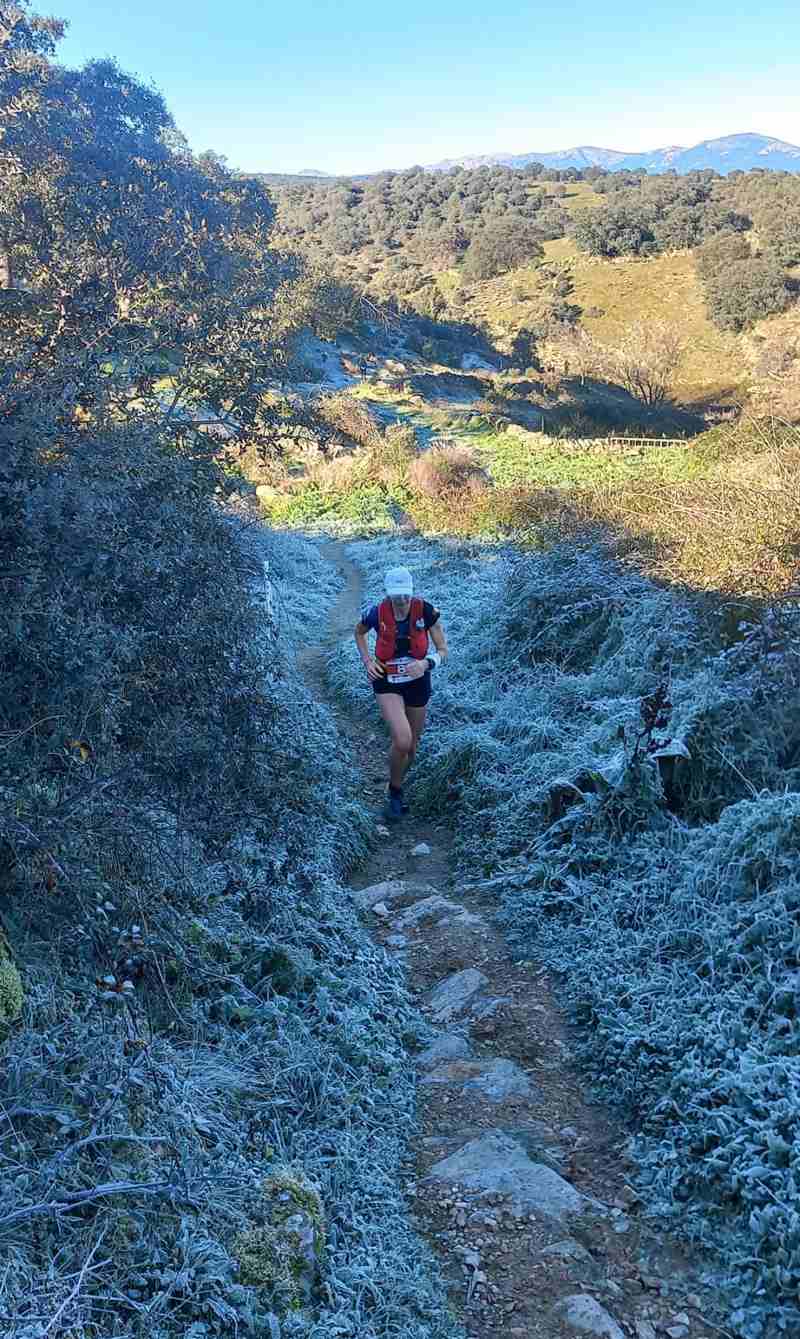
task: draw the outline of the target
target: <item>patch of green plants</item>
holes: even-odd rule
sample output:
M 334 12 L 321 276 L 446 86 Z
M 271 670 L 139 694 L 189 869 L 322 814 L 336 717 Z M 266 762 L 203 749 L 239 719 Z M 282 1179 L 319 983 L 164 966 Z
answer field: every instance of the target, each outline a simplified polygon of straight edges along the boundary
M 279 495 L 266 506 L 265 511 L 270 523 L 276 526 L 309 531 L 321 530 L 343 534 L 362 534 L 393 529 L 395 525 L 395 505 L 391 494 L 382 485 L 371 483 L 356 483 L 335 488 L 325 488 L 312 480 L 286 494 Z
M 575 488 L 622 484 L 631 479 L 685 480 L 696 477 L 699 470 L 693 445 L 663 447 L 656 444 L 639 449 L 632 455 L 612 448 L 602 454 L 586 450 L 580 454 L 565 450 L 556 441 L 510 432 L 499 433 L 466 431 L 464 437 L 470 441 L 495 482 L 504 486 L 523 485 Z

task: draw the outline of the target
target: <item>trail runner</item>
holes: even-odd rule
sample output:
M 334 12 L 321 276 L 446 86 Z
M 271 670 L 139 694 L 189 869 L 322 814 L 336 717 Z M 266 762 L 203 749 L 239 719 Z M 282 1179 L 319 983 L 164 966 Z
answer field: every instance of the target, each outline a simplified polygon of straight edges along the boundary
M 448 652 L 446 637 L 440 621 L 440 612 L 432 604 L 413 593 L 413 576 L 406 567 L 393 567 L 385 573 L 385 597 L 379 604 L 365 610 L 355 628 L 355 640 L 378 703 L 380 712 L 390 731 L 389 782 L 385 813 L 387 820 L 396 821 L 409 811 L 403 795 L 403 783 L 407 770 L 414 759 L 426 722 L 427 707 L 431 694 L 431 670 L 446 662 Z M 376 634 L 375 653 L 370 652 L 367 636 L 370 631 Z

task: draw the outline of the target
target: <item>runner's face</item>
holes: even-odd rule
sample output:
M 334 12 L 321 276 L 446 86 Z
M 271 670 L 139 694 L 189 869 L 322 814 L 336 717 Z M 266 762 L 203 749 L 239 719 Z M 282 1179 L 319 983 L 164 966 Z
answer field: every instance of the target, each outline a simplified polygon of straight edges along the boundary
M 394 612 L 396 618 L 401 620 L 406 618 L 409 614 L 411 602 L 410 597 L 403 595 L 392 595 L 390 597 Z

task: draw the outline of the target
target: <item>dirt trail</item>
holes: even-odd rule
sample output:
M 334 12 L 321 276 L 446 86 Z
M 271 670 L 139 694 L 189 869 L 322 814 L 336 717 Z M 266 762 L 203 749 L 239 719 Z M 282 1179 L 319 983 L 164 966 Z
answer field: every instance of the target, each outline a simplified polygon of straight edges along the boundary
M 450 827 L 420 820 L 412 814 L 390 836 L 387 830 L 352 888 L 377 940 L 402 960 L 410 990 L 441 1035 L 435 1051 L 408 1059 L 418 1068 L 420 1134 L 416 1143 L 417 1176 L 407 1187 L 413 1216 L 438 1256 L 454 1310 L 474 1339 L 556 1339 L 585 1334 L 611 1339 L 714 1339 L 729 1333 L 718 1318 L 718 1298 L 704 1290 L 676 1244 L 646 1224 L 628 1178 L 633 1171 L 625 1156 L 626 1134 L 605 1111 L 590 1102 L 572 1062 L 569 1029 L 553 998 L 548 975 L 534 964 L 514 962 L 493 923 L 493 905 L 462 889 L 455 875 Z M 321 550 L 345 578 L 325 643 L 305 653 L 302 668 L 319 696 L 325 696 L 324 664 L 333 646 L 350 633 L 361 607 L 359 574 L 340 543 L 328 541 Z M 378 713 L 357 721 L 334 705 L 341 729 L 363 771 L 365 796 L 374 798 L 377 826 L 386 777 L 386 742 Z M 412 854 L 420 842 L 431 848 L 429 855 Z

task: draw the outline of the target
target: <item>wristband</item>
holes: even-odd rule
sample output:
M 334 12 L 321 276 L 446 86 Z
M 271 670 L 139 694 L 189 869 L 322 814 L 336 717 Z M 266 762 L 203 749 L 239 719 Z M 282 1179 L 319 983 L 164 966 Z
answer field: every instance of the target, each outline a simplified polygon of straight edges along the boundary
M 441 657 L 438 652 L 429 652 L 426 658 L 430 669 L 438 667 L 441 665 Z

